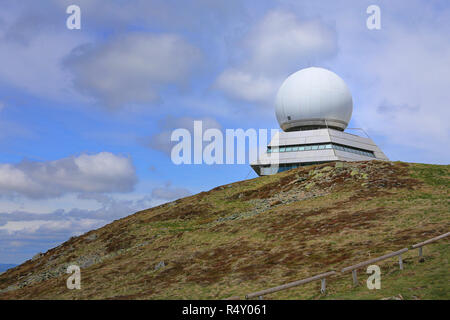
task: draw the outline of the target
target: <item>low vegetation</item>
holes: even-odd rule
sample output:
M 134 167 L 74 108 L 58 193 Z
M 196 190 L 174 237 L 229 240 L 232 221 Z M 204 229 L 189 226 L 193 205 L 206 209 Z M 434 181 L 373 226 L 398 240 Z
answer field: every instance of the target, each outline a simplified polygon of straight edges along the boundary
M 369 161 L 348 163 L 338 162 L 298 168 L 272 176 L 262 177 L 223 186 L 134 214 L 70 240 L 0 275 L 0 299 L 221 299 L 232 296 L 244 297 L 248 293 L 268 288 L 331 270 L 336 270 L 393 251 L 447 232 L 450 228 L 449 197 L 450 166 L 429 165 L 394 162 Z M 418 262 L 416 250 L 407 252 L 404 256 L 405 269 L 399 272 L 395 258 L 379 263 L 382 270 L 382 289 L 369 291 L 364 283 L 367 276 L 360 270 L 360 287 L 352 288 L 351 273 L 329 278 L 326 295 L 321 295 L 319 291 L 320 281 L 269 295 L 265 299 L 375 299 L 390 298 L 413 299 L 449 299 L 448 240 L 444 239 L 425 248 L 425 262 Z M 81 267 L 81 290 L 67 290 L 65 269 L 73 263 Z

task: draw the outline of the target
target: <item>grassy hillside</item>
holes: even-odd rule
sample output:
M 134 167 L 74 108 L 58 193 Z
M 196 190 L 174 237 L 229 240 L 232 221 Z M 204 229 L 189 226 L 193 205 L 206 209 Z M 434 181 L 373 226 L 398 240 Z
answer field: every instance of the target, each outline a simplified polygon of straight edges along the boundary
M 54 299 L 218 299 L 245 294 L 353 264 L 393 251 L 450 231 L 449 190 L 450 166 L 445 166 L 371 161 L 348 163 L 337 162 L 294 169 L 280 174 L 234 183 L 131 215 L 101 228 L 72 239 L 38 257 L 0 275 L 0 299 Z M 399 272 L 395 258 L 379 263 L 382 269 L 382 290 L 369 291 L 365 285 L 366 275 L 360 272 L 361 286 L 352 289 L 351 274 L 329 278 L 327 295 L 319 295 L 320 281 L 267 296 L 266 299 L 349 299 L 384 298 L 396 296 L 406 299 L 450 299 L 448 263 L 449 255 L 448 240 L 425 247 L 426 260 L 422 264 L 417 261 L 417 249 L 405 255 L 405 270 Z M 66 286 L 66 266 L 76 264 L 81 267 L 82 290 L 68 290 Z

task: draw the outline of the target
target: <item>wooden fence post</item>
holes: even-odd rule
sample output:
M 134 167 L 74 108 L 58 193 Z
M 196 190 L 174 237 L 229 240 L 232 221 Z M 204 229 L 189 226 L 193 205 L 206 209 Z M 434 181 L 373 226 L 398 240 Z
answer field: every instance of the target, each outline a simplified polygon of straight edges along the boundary
M 357 270 L 356 269 L 352 270 L 353 283 L 355 287 L 356 286 L 358 285 L 357 274 Z
M 334 270 L 326 273 L 320 274 L 309 278 L 296 281 L 275 287 L 256 292 L 251 293 L 246 295 L 244 299 L 249 299 L 253 298 L 258 297 L 259 300 L 263 300 L 264 295 L 276 292 L 294 287 L 300 285 L 308 283 L 312 281 L 321 280 L 321 292 L 323 295 L 326 291 L 326 277 L 336 274 Z M 399 266 L 400 270 L 403 270 L 403 266 L 402 253 L 408 252 L 408 248 L 403 248 L 403 249 L 369 260 L 344 268 L 341 271 L 342 273 L 352 271 L 353 285 L 358 287 L 357 271 L 358 269 L 376 262 L 384 260 L 388 258 L 393 257 L 398 255 L 399 262 Z M 436 241 L 444 238 L 450 236 L 450 232 L 425 241 L 412 245 L 412 249 L 418 248 L 419 261 L 423 262 L 423 246 Z M 235 296 L 230 298 L 236 298 Z
M 321 293 L 324 294 L 325 294 L 326 290 L 326 278 L 322 278 L 321 281 Z
M 399 266 L 400 270 L 403 270 L 403 263 L 402 256 L 400 253 L 399 258 Z

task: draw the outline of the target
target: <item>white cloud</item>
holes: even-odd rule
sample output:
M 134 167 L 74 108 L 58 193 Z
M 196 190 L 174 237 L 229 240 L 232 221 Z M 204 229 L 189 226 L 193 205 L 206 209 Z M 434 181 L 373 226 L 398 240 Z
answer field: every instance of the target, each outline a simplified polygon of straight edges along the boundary
M 101 220 L 91 219 L 80 219 L 78 220 L 42 220 L 20 221 L 9 221 L 5 224 L 0 227 L 0 231 L 4 230 L 9 234 L 13 234 L 15 233 L 20 234 L 23 236 L 26 234 L 47 233 L 62 232 L 67 232 L 72 235 L 77 233 L 97 227 L 101 223 L 105 222 Z
M 291 14 L 297 16 L 320 16 L 330 20 L 336 30 L 339 50 L 328 59 L 323 55 L 320 65 L 337 73 L 347 82 L 353 95 L 354 101 L 353 125 L 364 128 L 393 160 L 435 163 L 448 163 L 450 158 L 450 149 L 443 147 L 450 144 L 450 109 L 447 104 L 450 99 L 450 91 L 447 87 L 450 82 L 450 44 L 448 40 L 448 32 L 450 28 L 450 7 L 433 2 L 425 2 L 418 0 L 403 0 L 381 4 L 382 17 L 381 30 L 368 30 L 366 26 L 366 8 L 371 4 L 370 0 L 351 3 L 345 0 L 339 1 L 329 1 L 287 1 Z M 239 65 L 240 70 L 255 75 L 253 79 L 259 79 L 250 60 L 245 64 Z M 304 66 L 292 66 L 289 72 L 293 72 Z M 265 61 L 255 57 L 254 61 Z M 273 56 L 269 49 L 268 56 Z M 242 87 L 238 85 L 235 92 Z
M 134 0 L 130 1 L 116 0 L 108 0 L 108 5 L 106 6 L 103 0 L 77 0 L 76 3 L 82 9 L 83 21 L 86 28 L 98 30 L 125 29 L 131 25 L 136 26 L 136 25 L 145 27 L 157 25 L 165 29 L 194 30 L 197 32 L 208 32 L 221 31 L 229 20 L 236 19 L 236 17 L 242 18 L 246 14 L 245 9 L 245 5 L 239 0 L 216 1 L 204 0 L 191 0 L 181 5 L 179 1 L 167 0 Z M 58 10 L 62 11 L 70 5 L 75 3 L 73 0 L 50 0 L 51 6 L 56 6 Z
M 44 162 L 31 161 L 25 160 L 16 164 L 0 164 L 0 191 L 5 195 L 20 195 L 32 198 L 43 198 L 56 197 L 73 192 L 125 192 L 132 191 L 136 181 L 135 169 L 130 158 L 116 155 L 108 152 L 103 152 L 93 155 L 83 154 L 76 157 L 74 156 L 57 160 Z
M 227 94 L 234 98 L 252 102 L 264 102 L 274 98 L 274 92 L 277 85 L 276 81 L 274 81 L 267 77 L 261 76 L 256 76 L 255 74 L 237 69 L 227 69 L 217 78 L 216 86 Z
M 247 37 L 245 45 L 251 56 L 249 63 L 252 69 L 256 71 L 261 70 L 266 73 L 273 74 L 277 74 L 289 71 L 292 66 L 297 64 L 312 63 L 324 58 L 334 56 L 337 50 L 337 41 L 335 31 L 320 20 L 299 20 L 295 14 L 289 12 L 277 10 L 273 10 L 268 13 L 256 26 Z
M 212 128 L 216 128 L 220 130 L 221 126 L 215 119 L 207 117 L 200 118 L 184 117 L 178 117 L 168 116 L 159 121 L 158 125 L 160 132 L 151 136 L 143 141 L 143 144 L 151 148 L 165 153 L 168 155 L 170 155 L 172 148 L 176 142 L 171 142 L 171 135 L 174 129 L 182 128 L 188 130 L 193 136 L 193 129 L 194 121 L 202 121 L 202 127 L 203 131 Z
M 450 125 L 447 120 L 450 116 L 448 83 L 450 83 L 450 44 L 448 40 L 448 32 L 450 25 L 450 8 L 437 9 L 431 3 L 425 4 L 420 1 L 409 1 L 390 4 L 382 9 L 382 30 L 371 31 L 350 18 L 356 15 L 354 8 L 337 16 L 340 36 L 340 53 L 336 64 L 349 83 L 352 89 L 355 101 L 353 118 L 358 126 L 362 126 L 372 134 L 385 138 L 384 151 L 395 160 L 438 163 L 448 163 L 450 156 L 450 150 L 442 146 L 450 145 Z M 409 17 L 417 17 L 412 20 L 403 14 L 407 2 Z
M 51 231 L 51 226 L 61 227 L 70 223 L 76 223 L 85 230 L 89 230 L 89 225 L 82 224 L 81 221 L 94 221 L 107 223 L 115 219 L 119 219 L 141 210 L 147 209 L 161 204 L 170 201 L 191 195 L 192 194 L 187 188 L 172 186 L 170 182 L 153 188 L 150 195 L 127 195 L 123 200 L 117 195 L 114 196 L 96 193 L 80 193 L 77 195 L 78 203 L 72 204 L 76 206 L 69 209 L 58 209 L 51 211 L 38 213 L 29 211 L 30 207 L 27 203 L 24 210 L 15 210 L 8 213 L 4 212 L 0 212 L 0 229 L 12 231 L 17 231 L 26 228 L 31 233 L 36 233 L 40 227 L 44 224 L 48 226 L 47 231 Z M 93 208 L 84 208 L 77 207 L 77 204 L 87 200 L 92 200 L 100 206 L 96 205 Z M 55 224 L 49 223 L 54 221 Z
M 44 8 L 32 2 L 24 6 L 12 3 L 2 4 L 4 10 L 0 11 L 0 20 L 2 24 L 0 30 L 0 80 L 5 85 L 21 89 L 28 93 L 41 97 L 51 98 L 59 101 L 64 100 L 66 101 L 75 97 L 80 98 L 71 88 L 69 74 L 61 68 L 61 63 L 64 58 L 72 49 L 89 40 L 90 36 L 85 33 L 69 33 L 65 27 L 57 27 L 60 22 L 52 8 Z
M 194 70 L 201 57 L 200 50 L 193 46 L 177 35 L 168 34 L 132 33 L 112 38 L 106 42 L 96 45 L 84 45 L 73 51 L 66 61 L 66 66 L 72 73 L 75 87 L 82 93 L 92 97 L 111 108 L 118 107 L 128 104 L 137 104 L 151 102 L 159 99 L 159 90 L 165 85 L 169 84 L 184 85 Z
M 83 201 L 92 200 L 99 203 L 101 207 L 94 209 L 85 209 L 75 208 L 64 210 L 60 209 L 45 213 L 34 213 L 26 211 L 13 211 L 9 213 L 0 213 L 0 262 L 20 262 L 31 257 L 38 252 L 43 252 L 65 241 L 70 237 L 82 234 L 90 230 L 99 228 L 112 221 L 129 215 L 141 210 L 147 209 L 178 198 L 190 195 L 190 191 L 184 188 L 172 186 L 170 182 L 154 188 L 150 195 L 117 195 L 113 196 L 95 193 L 84 193 L 78 194 L 78 204 Z M 124 197 L 126 199 L 118 199 Z
M 214 87 L 221 90 L 231 97 L 251 102 L 272 102 L 276 91 L 284 78 L 291 73 L 310 64 L 332 57 L 337 53 L 337 38 L 335 30 L 317 19 L 311 20 L 300 20 L 292 13 L 279 10 L 272 10 L 264 16 L 262 20 L 254 26 L 243 40 L 242 48 L 245 57 L 241 63 L 225 70 L 219 75 Z
M 373 85 L 371 108 L 356 114 L 361 121 L 370 126 L 372 130 L 384 134 L 391 132 L 390 140 L 394 143 L 433 150 L 439 150 L 449 155 L 448 151 L 441 148 L 442 144 L 446 145 L 450 144 L 450 126 L 448 122 L 450 116 L 448 84 L 450 80 L 450 44 L 446 39 L 448 34 L 441 34 L 437 31 L 411 33 L 408 29 L 398 28 L 396 32 L 391 31 L 388 35 L 388 41 L 378 53 L 377 55 L 371 56 L 371 62 L 365 66 L 367 73 L 378 80 Z

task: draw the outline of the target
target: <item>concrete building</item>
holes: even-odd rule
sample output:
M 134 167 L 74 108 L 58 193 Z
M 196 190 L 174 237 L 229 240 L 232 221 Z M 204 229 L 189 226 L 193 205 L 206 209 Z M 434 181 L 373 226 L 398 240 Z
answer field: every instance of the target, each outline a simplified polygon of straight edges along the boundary
M 259 156 L 258 160 L 250 164 L 258 175 L 267 175 L 291 169 L 299 166 L 341 160 L 341 161 L 388 160 L 385 155 L 370 138 L 344 132 L 352 115 L 353 105 L 351 94 L 344 81 L 334 73 L 328 70 L 321 68 L 312 67 L 301 70 L 291 75 L 284 81 L 277 94 L 276 103 L 276 116 L 282 131 L 275 135 L 269 144 L 265 153 Z

